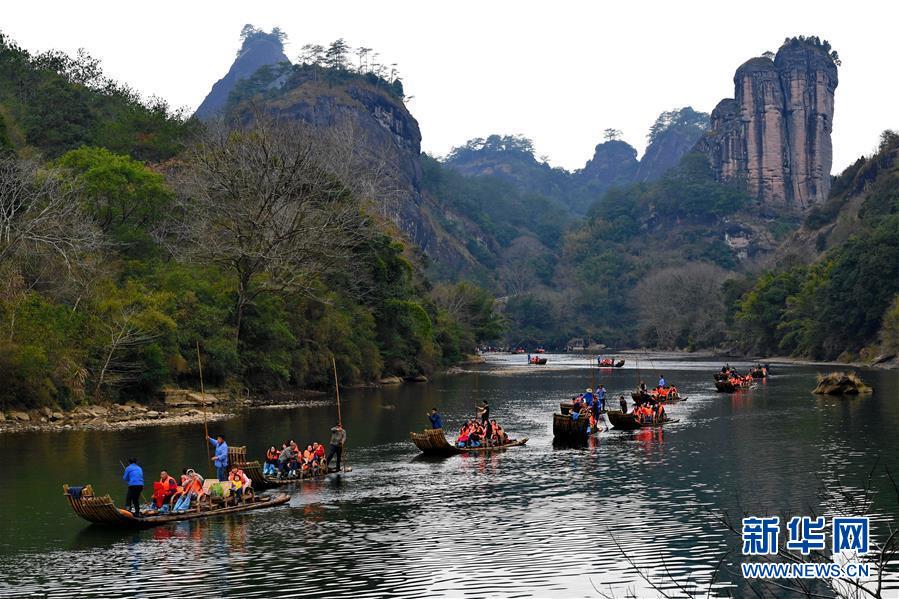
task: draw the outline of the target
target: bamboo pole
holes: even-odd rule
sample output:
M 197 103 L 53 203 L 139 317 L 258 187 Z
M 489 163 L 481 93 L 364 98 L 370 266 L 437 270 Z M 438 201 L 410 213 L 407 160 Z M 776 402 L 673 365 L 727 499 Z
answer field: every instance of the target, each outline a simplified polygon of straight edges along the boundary
M 202 404 L 204 420 L 203 419 L 205 437 L 204 442 L 208 459 L 207 464 L 210 470 L 210 476 L 212 473 L 212 459 L 209 438 L 205 392 L 203 379 L 201 358 L 199 344 L 198 340 L 196 340 L 196 349 L 198 366 L 199 378 L 201 390 L 201 404 Z
M 340 401 L 339 389 L 338 378 L 336 367 L 336 360 L 332 354 L 332 363 L 333 371 L 335 379 L 335 389 L 337 406 L 338 418 L 338 424 L 342 429 L 342 423 Z
M 335 381 L 335 389 L 338 417 L 338 426 L 343 430 L 342 423 L 338 378 L 336 366 L 336 361 L 333 354 L 331 355 L 332 361 L 332 365 Z M 344 441 L 341 451 L 341 460 L 343 463 L 343 470 L 346 471 L 346 454 L 345 452 L 346 444 Z M 329 463 L 328 468 L 329 470 Z

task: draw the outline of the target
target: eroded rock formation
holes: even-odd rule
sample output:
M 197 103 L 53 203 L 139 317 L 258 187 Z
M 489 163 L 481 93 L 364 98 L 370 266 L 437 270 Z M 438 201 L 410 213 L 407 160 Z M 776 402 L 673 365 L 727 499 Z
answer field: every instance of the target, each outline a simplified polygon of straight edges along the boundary
M 721 101 L 713 111 L 710 131 L 699 141 L 698 148 L 708 155 L 716 177 L 724 181 L 743 180 L 750 194 L 763 206 L 801 211 L 825 200 L 829 194 L 832 159 L 831 133 L 834 114 L 834 95 L 838 82 L 837 67 L 826 43 L 794 38 L 785 42 L 773 59 L 767 56 L 751 59 L 739 67 L 734 75 L 735 97 Z

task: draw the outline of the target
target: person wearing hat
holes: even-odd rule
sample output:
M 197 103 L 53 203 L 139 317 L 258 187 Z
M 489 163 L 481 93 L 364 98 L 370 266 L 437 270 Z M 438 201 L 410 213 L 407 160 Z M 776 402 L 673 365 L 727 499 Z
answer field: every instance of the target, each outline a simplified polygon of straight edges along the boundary
M 582 398 L 586 405 L 592 409 L 594 402 L 594 396 L 592 388 L 587 388 Z

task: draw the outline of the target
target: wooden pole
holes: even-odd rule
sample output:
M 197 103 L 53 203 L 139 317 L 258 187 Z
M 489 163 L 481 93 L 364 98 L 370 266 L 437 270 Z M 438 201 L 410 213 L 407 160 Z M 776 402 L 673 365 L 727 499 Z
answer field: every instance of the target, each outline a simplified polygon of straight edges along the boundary
M 212 459 L 209 438 L 207 414 L 205 395 L 205 391 L 203 379 L 201 358 L 199 344 L 198 340 L 196 340 L 196 349 L 198 365 L 199 378 L 201 390 L 201 404 L 202 404 L 204 420 L 203 419 L 204 429 L 204 442 L 208 459 L 207 464 L 210 470 L 210 474 L 212 474 Z
M 332 353 L 332 366 L 335 379 L 335 388 L 338 417 L 338 425 L 342 430 L 342 422 L 340 401 L 338 377 L 336 367 L 336 361 Z M 346 464 L 345 466 L 346 454 L 345 450 L 346 446 L 345 441 L 342 447 L 341 460 L 343 463 L 343 470 L 346 471 Z
M 332 363 L 333 371 L 335 379 L 335 387 L 337 407 L 338 417 L 338 424 L 342 429 L 342 423 L 340 402 L 339 387 L 337 375 L 336 364 L 336 360 L 332 354 Z

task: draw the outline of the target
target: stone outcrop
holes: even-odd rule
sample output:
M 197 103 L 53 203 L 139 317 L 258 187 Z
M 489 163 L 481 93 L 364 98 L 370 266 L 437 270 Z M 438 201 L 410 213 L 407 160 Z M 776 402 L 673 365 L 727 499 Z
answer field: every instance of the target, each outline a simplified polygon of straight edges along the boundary
M 763 206 L 794 211 L 802 211 L 825 200 L 829 194 L 832 159 L 831 133 L 834 114 L 834 96 L 838 81 L 836 63 L 824 45 L 794 38 L 785 42 L 773 59 L 766 56 L 751 59 L 739 67 L 734 75 L 735 97 L 721 101 L 712 112 L 710 131 L 699 141 L 696 148 L 707 154 L 716 177 L 723 181 L 744 181 L 748 192 Z
M 610 187 L 630 183 L 634 178 L 638 169 L 637 150 L 624 141 L 616 140 L 611 140 L 598 144 L 595 148 L 594 155 L 576 175 L 580 184 L 587 187 L 599 196 Z
M 240 80 L 248 79 L 262 67 L 290 61 L 283 51 L 283 43 L 277 35 L 260 32 L 254 34 L 245 38 L 237 57 L 232 64 L 227 74 L 215 83 L 204 100 L 195 112 L 195 116 L 203 120 L 211 118 L 220 113 L 226 106 L 231 92 Z

